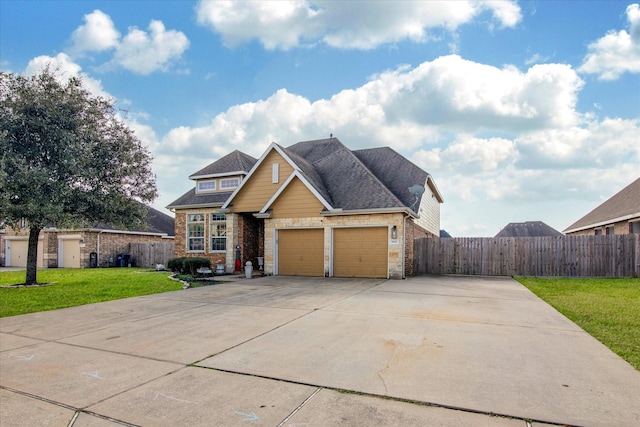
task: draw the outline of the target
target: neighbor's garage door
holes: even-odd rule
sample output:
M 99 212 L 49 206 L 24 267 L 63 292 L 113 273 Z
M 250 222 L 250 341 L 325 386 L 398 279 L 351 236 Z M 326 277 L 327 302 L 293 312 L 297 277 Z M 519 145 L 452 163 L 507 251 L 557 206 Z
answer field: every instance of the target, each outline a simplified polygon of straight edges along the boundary
M 338 277 L 363 277 L 388 278 L 388 227 L 363 227 L 361 228 L 333 228 L 333 276 Z
M 278 230 L 278 275 L 284 275 L 311 276 L 324 276 L 324 229 L 296 229 L 294 230 Z
M 7 266 L 18 267 L 26 267 L 28 251 L 28 240 L 17 240 L 7 239 L 6 241 L 7 257 Z M 42 242 L 39 242 L 37 252 L 37 267 L 43 267 L 43 261 Z
M 60 267 L 69 268 L 81 268 L 80 249 L 80 239 L 61 239 L 62 261 Z

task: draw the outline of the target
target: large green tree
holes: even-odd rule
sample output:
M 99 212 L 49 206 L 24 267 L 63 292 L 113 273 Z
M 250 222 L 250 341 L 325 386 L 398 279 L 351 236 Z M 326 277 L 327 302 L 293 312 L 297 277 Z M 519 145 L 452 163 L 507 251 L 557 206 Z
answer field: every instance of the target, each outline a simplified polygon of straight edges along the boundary
M 149 151 L 121 119 L 111 100 L 93 96 L 84 88 L 80 78 L 63 79 L 51 70 L 47 69 L 36 75 L 29 77 L 4 72 L 0 74 L 0 222 L 15 228 L 25 219 L 29 228 L 26 284 L 36 284 L 38 236 L 44 227 L 81 227 L 103 222 L 126 228 L 142 226 L 147 211 L 143 203 L 152 201 L 157 195 L 155 179 L 151 169 L 151 157 Z

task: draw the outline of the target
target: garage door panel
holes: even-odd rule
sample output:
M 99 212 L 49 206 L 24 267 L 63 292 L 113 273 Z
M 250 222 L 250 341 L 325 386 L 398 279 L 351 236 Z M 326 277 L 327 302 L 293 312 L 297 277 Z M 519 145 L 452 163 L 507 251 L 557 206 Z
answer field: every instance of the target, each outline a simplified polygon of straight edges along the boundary
M 362 227 L 358 228 L 337 228 L 333 230 L 333 274 L 337 277 L 365 277 L 386 278 L 388 274 L 388 231 L 387 227 Z
M 324 277 L 324 229 L 295 229 L 293 230 L 278 230 L 278 274 L 283 275 L 314 276 Z
M 80 268 L 80 240 L 70 239 L 72 240 L 62 240 L 62 244 L 63 262 L 62 266 L 66 268 Z
M 28 240 L 7 240 L 10 253 L 9 258 L 10 265 L 6 266 L 21 267 L 26 267 L 28 254 Z M 37 267 L 39 268 L 43 267 L 44 262 L 43 245 L 39 240 L 37 250 Z

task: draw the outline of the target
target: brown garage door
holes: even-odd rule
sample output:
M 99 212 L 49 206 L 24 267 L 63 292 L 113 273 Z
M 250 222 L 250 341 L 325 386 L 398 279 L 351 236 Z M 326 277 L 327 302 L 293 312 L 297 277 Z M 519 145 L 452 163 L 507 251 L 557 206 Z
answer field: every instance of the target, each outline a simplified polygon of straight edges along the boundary
M 283 275 L 312 276 L 324 276 L 324 229 L 296 229 L 294 230 L 278 230 L 278 274 Z
M 387 227 L 363 227 L 361 228 L 337 228 L 333 230 L 333 273 L 335 277 L 365 277 L 388 278 L 388 231 Z

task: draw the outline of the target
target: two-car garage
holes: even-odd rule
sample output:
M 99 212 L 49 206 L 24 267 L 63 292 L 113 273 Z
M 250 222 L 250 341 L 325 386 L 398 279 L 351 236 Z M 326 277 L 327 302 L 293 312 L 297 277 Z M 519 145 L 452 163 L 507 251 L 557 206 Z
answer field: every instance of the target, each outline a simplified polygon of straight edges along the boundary
M 327 251 L 332 265 L 331 271 L 334 277 L 361 277 L 388 278 L 388 227 L 352 227 L 344 228 L 336 227 L 330 229 L 331 235 L 331 250 Z M 322 278 L 325 274 L 325 249 L 324 228 L 306 228 L 302 229 L 283 229 L 277 230 L 276 244 L 277 250 L 277 274 L 282 275 L 316 276 Z

